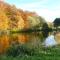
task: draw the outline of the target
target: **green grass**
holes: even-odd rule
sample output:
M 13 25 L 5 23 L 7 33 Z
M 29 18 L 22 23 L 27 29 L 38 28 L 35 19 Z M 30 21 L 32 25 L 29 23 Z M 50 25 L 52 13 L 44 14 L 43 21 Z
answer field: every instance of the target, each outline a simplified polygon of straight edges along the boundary
M 60 60 L 60 46 L 55 46 L 57 47 L 52 47 L 46 48 L 42 47 L 35 50 L 33 55 L 26 54 L 26 53 L 22 55 L 19 55 L 14 57 L 11 55 L 12 56 L 2 55 L 0 56 L 0 60 Z M 23 51 L 23 53 L 24 53 L 24 52 Z M 31 53 L 31 52 L 30 51 L 30 53 Z

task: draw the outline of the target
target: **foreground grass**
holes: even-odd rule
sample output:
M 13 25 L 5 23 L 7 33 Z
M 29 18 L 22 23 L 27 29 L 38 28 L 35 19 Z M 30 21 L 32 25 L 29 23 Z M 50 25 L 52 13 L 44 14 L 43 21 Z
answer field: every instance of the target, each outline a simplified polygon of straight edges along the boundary
M 0 60 L 60 60 L 60 46 L 57 46 L 55 47 L 43 48 L 43 47 L 36 49 L 36 52 L 35 50 L 34 55 L 25 54 L 23 55 L 19 55 L 15 57 L 11 56 L 4 55 L 0 55 Z

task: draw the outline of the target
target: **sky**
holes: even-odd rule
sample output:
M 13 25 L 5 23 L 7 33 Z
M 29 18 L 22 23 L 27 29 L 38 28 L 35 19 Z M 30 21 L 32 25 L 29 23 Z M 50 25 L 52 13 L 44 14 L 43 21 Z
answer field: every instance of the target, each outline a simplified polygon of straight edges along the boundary
M 52 22 L 56 19 L 54 18 L 59 18 L 60 16 L 60 0 L 3 0 L 8 3 L 16 6 L 16 7 L 21 9 L 30 11 L 35 12 L 39 15 L 43 17 L 47 22 Z

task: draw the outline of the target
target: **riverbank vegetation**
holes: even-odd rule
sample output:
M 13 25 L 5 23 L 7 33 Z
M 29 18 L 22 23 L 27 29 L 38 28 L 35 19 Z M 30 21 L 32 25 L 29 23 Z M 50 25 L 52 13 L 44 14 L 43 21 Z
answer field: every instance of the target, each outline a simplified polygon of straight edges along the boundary
M 10 54 L 8 56 L 7 55 L 0 55 L 0 58 L 1 60 L 60 60 L 60 53 L 59 52 L 60 52 L 60 46 L 50 47 L 49 48 L 43 48 L 41 47 L 41 48 L 38 48 L 38 50 L 37 49 L 35 51 L 34 50 L 30 49 L 29 50 L 26 47 L 20 48 L 20 47 L 19 48 L 20 48 L 20 51 L 18 51 L 16 52 L 16 49 L 13 47 L 13 49 L 12 49 L 13 51 L 11 51 L 11 48 L 10 51 L 7 53 Z M 21 52 L 19 53 L 19 52 Z M 17 47 L 16 47 L 17 48 Z M 18 49 L 17 49 L 18 50 Z M 24 49 L 24 50 L 23 49 Z M 18 52 L 18 53 L 17 52 Z

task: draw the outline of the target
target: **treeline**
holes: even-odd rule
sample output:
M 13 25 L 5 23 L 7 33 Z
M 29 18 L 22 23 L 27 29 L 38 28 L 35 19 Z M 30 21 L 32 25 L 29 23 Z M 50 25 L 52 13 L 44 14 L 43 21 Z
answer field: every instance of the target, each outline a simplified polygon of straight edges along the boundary
M 15 5 L 12 5 L 12 6 L 7 3 L 3 2 L 0 1 L 0 31 L 2 31 L 6 30 L 4 31 L 9 30 L 14 32 L 15 31 L 29 31 L 27 32 L 36 31 L 47 31 L 48 32 L 54 30 L 53 26 L 54 28 L 55 26 L 57 25 L 53 23 L 55 22 L 51 23 L 47 23 L 44 18 L 43 18 L 34 12 L 24 11 L 21 9 L 17 9 Z M 57 22 L 57 24 L 58 24 L 58 23 Z M 55 25 L 53 25 L 53 24 L 54 24 Z
M 47 22 L 42 18 L 42 17 L 38 15 L 34 12 L 24 11 L 22 9 L 18 9 L 14 6 L 16 5 L 12 5 L 12 6 L 4 2 L 1 2 L 0 0 L 0 31 L 3 30 L 14 30 L 12 31 L 17 30 L 22 30 L 31 29 L 35 29 L 39 27 L 42 27 L 43 24 Z

